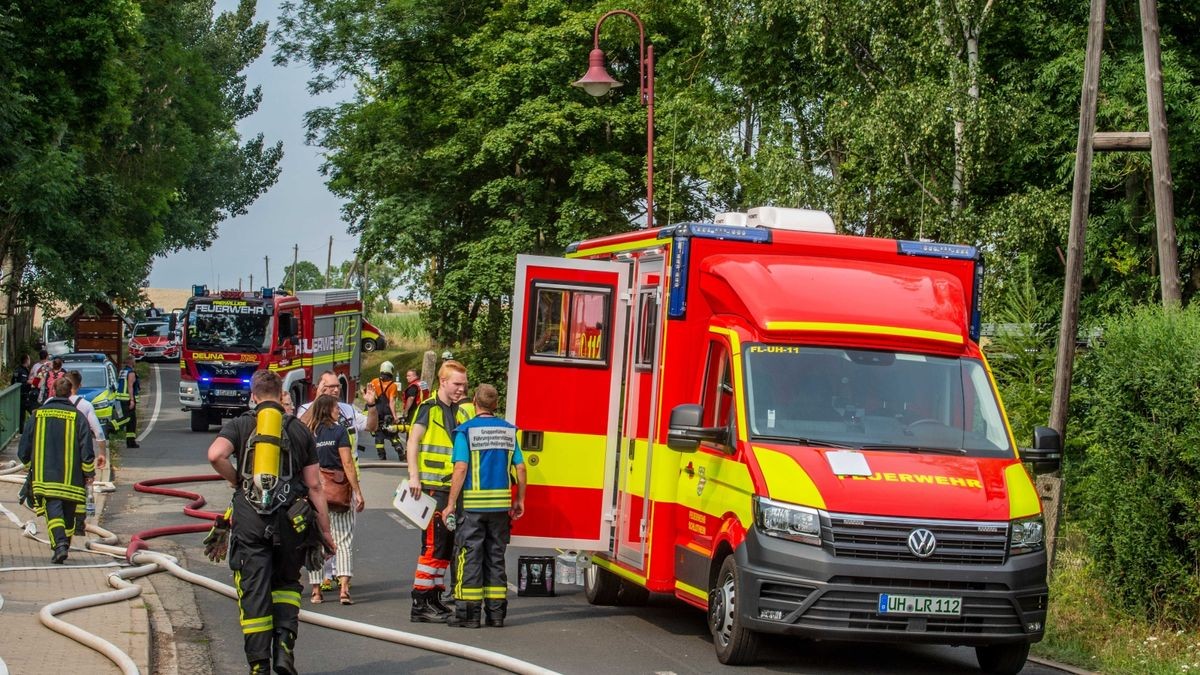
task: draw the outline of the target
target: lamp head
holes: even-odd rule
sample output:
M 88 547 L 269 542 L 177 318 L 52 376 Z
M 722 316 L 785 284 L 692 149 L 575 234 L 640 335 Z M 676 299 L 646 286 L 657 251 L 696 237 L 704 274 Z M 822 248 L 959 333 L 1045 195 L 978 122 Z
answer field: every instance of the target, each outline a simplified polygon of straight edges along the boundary
M 589 66 L 585 75 L 572 85 L 582 89 L 590 95 L 596 97 L 602 96 L 614 88 L 622 86 L 622 83 L 614 79 L 607 71 L 604 52 L 600 49 L 592 49 L 589 55 Z

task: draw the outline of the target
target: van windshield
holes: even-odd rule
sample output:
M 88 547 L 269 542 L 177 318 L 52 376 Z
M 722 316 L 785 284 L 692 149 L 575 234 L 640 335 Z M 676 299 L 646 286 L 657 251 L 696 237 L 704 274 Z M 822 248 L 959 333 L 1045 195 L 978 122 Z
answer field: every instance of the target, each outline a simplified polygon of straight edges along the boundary
M 749 344 L 745 351 L 748 422 L 752 436 L 792 439 L 815 444 L 832 444 L 913 452 L 951 452 L 976 456 L 1011 457 L 1013 452 L 1000 409 L 983 364 L 976 359 L 942 357 L 895 352 L 787 345 Z

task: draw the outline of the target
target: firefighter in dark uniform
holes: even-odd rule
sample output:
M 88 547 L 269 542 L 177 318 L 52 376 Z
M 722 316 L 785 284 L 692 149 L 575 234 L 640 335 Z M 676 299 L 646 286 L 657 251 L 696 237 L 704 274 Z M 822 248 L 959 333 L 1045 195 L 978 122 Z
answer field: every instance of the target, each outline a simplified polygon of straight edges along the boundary
M 457 427 L 453 451 L 454 471 L 448 499 L 451 506 L 443 512 L 443 521 L 448 523 L 461 494 L 463 512 L 457 521 L 456 536 L 457 555 L 454 591 L 457 600 L 455 614 L 448 622 L 452 626 L 480 628 L 481 609 L 485 611 L 487 626 L 502 627 L 507 613 L 505 554 L 510 539 L 511 521 L 523 516 L 526 485 L 526 469 L 514 426 L 494 415 L 498 399 L 497 389 L 489 384 L 480 384 L 476 389 L 474 399 L 475 417 Z M 515 501 L 512 494 L 512 473 L 515 468 L 517 492 Z
M 434 497 L 439 513 L 446 511 L 452 472 L 453 433 L 456 427 L 470 419 L 469 408 L 460 405 L 465 397 L 467 384 L 466 368 L 459 362 L 451 360 L 443 363 L 439 370 L 439 387 L 436 394 L 419 405 L 410 432 L 406 450 L 409 476 L 409 488 L 413 497 L 419 497 L 422 492 Z M 441 600 L 455 540 L 442 519 L 435 516 L 422 533 L 422 547 L 414 575 L 412 611 L 410 617 L 413 622 L 445 623 L 452 613 Z
M 131 449 L 140 447 L 136 440 L 137 432 L 137 399 L 140 394 L 140 382 L 135 370 L 135 362 L 131 356 L 126 356 L 126 361 L 118 376 L 116 391 L 116 398 L 122 409 L 122 419 L 115 425 L 119 428 L 124 427 L 124 434 L 126 442 L 126 447 Z
M 225 423 L 207 453 L 213 468 L 234 487 L 231 511 L 232 532 L 228 540 L 228 556 L 238 594 L 239 616 L 251 673 L 269 673 L 273 659 L 275 673 L 295 673 L 293 652 L 297 633 L 301 593 L 300 570 L 322 546 L 328 554 L 336 550 L 330 532 L 325 499 L 320 486 L 315 440 L 302 422 L 285 413 L 281 404 L 282 388 L 279 376 L 271 371 L 256 371 L 251 380 L 251 402 L 257 407 Z M 211 552 L 223 522 L 219 520 L 206 541 L 209 556 L 219 561 L 225 551 Z M 236 453 L 236 465 L 229 460 Z
M 24 489 L 23 500 L 45 519 L 51 547 L 53 551 L 51 562 L 60 565 L 67 559 L 71 537 L 77 532 L 82 533 L 85 525 L 87 487 L 92 483 L 95 471 L 92 433 L 86 418 L 69 399 L 72 383 L 63 376 L 55 383 L 48 399 L 28 418 L 20 439 L 18 458 L 31 473 L 28 492 Z

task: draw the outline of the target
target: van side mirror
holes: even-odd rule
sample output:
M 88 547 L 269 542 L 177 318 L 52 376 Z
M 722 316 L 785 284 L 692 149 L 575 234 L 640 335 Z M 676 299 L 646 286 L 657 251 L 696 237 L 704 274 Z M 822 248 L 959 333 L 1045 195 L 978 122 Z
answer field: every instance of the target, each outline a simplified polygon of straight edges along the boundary
M 727 440 L 728 430 L 723 427 L 702 427 L 703 407 L 698 404 L 680 404 L 671 411 L 667 439 L 668 446 L 675 451 L 692 452 L 697 450 L 701 441 L 725 444 Z
M 1020 457 L 1022 461 L 1030 463 L 1035 473 L 1043 473 L 1057 471 L 1061 467 L 1062 447 L 1062 435 L 1056 430 L 1049 427 L 1038 426 L 1034 428 L 1033 437 L 1033 448 L 1020 448 Z

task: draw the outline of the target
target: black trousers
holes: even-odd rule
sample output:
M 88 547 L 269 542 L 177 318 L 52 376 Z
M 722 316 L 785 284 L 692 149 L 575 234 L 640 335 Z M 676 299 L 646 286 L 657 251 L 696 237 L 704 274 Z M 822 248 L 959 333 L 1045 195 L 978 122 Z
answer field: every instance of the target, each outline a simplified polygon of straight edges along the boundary
M 300 548 L 308 535 L 297 532 L 287 517 L 287 507 L 281 508 L 269 515 L 259 515 L 239 492 L 233 499 L 233 524 L 230 544 L 229 561 L 238 595 L 239 616 L 247 661 L 251 663 L 271 658 L 273 633 L 282 628 L 297 634 L 301 594 L 300 571 L 304 558 Z M 308 527 L 317 527 L 314 521 Z
M 45 517 L 51 550 L 61 545 L 69 545 L 71 538 L 77 533 L 83 533 L 85 528 L 86 504 L 69 500 L 46 498 L 39 498 L 38 506 L 34 509 Z
M 131 401 L 121 401 L 122 409 L 124 418 L 123 425 L 125 433 L 124 436 L 126 440 L 136 439 L 137 433 L 137 408 L 133 405 Z
M 468 618 L 471 603 L 477 607 L 481 600 L 489 618 L 504 619 L 507 607 L 507 580 L 505 564 L 505 552 L 510 540 L 511 520 L 508 511 L 486 512 L 465 511 L 457 527 L 455 541 L 457 548 L 455 587 L 455 598 L 460 601 L 455 611 L 464 618 Z

